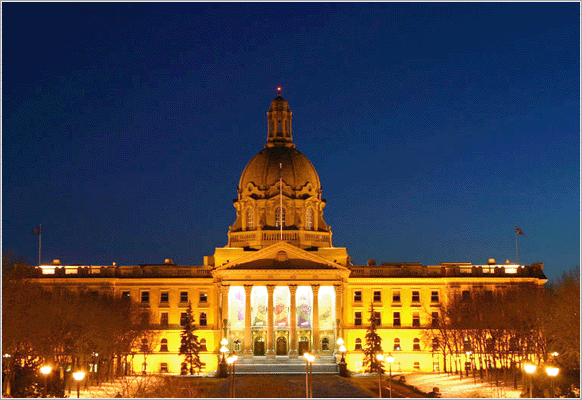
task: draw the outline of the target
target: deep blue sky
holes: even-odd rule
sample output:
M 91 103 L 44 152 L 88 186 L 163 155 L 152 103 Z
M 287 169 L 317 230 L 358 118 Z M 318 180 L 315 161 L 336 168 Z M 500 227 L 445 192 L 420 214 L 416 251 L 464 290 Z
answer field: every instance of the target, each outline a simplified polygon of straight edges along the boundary
M 324 216 L 332 228 L 334 246 L 345 246 L 357 265 L 372 257 L 378 262 L 460 262 L 485 263 L 488 258 L 515 260 L 515 224 L 528 236 L 520 237 L 519 260 L 523 263 L 542 262 L 550 279 L 580 264 L 579 3 L 298 3 L 208 3 L 64 3 L 3 3 L 2 244 L 36 263 L 38 244 L 31 228 L 42 223 L 43 263 L 58 257 L 63 263 L 112 264 L 158 263 L 170 257 L 179 264 L 201 264 L 203 256 L 226 244 L 228 227 L 236 219 L 232 202 L 243 166 L 262 148 L 266 138 L 266 111 L 280 84 L 293 112 L 293 136 L 298 149 L 308 156 L 319 173 L 327 203 Z

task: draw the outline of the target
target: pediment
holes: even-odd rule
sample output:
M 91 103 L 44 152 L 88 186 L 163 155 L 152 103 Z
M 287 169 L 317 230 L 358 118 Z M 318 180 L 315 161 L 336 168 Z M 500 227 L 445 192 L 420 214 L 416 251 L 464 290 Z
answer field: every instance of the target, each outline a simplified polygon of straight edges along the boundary
M 347 268 L 339 264 L 332 262 L 286 242 L 277 242 L 275 244 L 242 257 L 218 267 L 215 271 L 234 270 L 324 270 L 349 271 Z

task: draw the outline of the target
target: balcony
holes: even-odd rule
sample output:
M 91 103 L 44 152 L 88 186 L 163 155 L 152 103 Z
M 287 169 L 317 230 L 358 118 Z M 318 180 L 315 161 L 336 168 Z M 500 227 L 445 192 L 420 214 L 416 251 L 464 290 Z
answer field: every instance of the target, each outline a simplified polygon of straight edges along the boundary
M 255 231 L 229 232 L 229 247 L 252 247 L 254 248 L 265 247 L 281 241 L 281 232 L 274 230 L 264 231 L 259 230 Z M 327 232 L 323 232 L 299 230 L 287 231 L 282 231 L 282 240 L 293 245 L 306 248 L 311 247 L 331 247 L 331 235 Z

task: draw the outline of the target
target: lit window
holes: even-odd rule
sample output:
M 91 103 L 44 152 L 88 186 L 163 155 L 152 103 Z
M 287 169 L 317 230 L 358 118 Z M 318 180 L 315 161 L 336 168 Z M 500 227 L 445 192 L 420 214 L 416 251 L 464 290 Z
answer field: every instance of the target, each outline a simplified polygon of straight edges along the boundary
M 361 302 L 362 300 L 362 292 L 360 291 L 354 291 L 354 302 Z
M 130 300 L 130 291 L 123 291 L 121 296 L 123 300 Z
M 419 312 L 414 312 L 413 315 L 412 322 L 412 326 L 415 327 L 420 327 L 420 317 Z
M 202 303 L 206 303 L 207 301 L 207 293 L 203 292 L 200 292 L 199 298 L 199 302 Z
M 355 312 L 354 323 L 355 326 L 361 326 L 362 324 L 362 313 L 360 312 Z
M 362 339 L 360 338 L 356 338 L 355 343 L 355 350 L 362 350 Z
M 247 211 L 246 216 L 247 222 L 247 230 L 253 230 L 255 229 L 254 222 L 254 211 L 252 208 L 248 208 Z
M 161 340 L 160 352 L 168 352 L 168 340 L 164 338 Z
M 396 303 L 400 303 L 401 300 L 400 295 L 400 291 L 393 291 L 393 302 Z
M 414 338 L 413 341 L 413 350 L 415 351 L 419 351 L 421 350 L 420 345 L 420 339 L 418 338 Z
M 207 351 L 207 348 L 206 339 L 202 338 L 204 339 L 201 339 L 200 344 L 200 351 Z
M 164 363 L 166 362 L 160 364 L 160 372 L 163 373 L 168 373 L 169 369 L 168 371 L 168 363 Z
M 275 226 L 278 228 L 285 225 L 285 209 L 280 207 L 278 207 L 275 211 L 275 217 L 276 219 Z
M 420 302 L 420 292 L 418 291 L 412 291 L 412 301 L 413 303 L 417 303 Z
M 207 326 L 207 314 L 205 312 L 201 312 L 203 313 L 200 313 L 200 326 Z
M 420 363 L 418 362 L 414 362 L 414 370 L 420 370 Z
M 393 349 L 395 351 L 401 351 L 400 340 L 399 338 L 395 338 L 394 340 L 394 344 Z
M 313 209 L 311 208 L 307 208 L 306 213 L 306 230 L 313 230 Z
M 381 302 L 382 300 L 381 291 L 374 291 L 373 296 L 374 302 Z

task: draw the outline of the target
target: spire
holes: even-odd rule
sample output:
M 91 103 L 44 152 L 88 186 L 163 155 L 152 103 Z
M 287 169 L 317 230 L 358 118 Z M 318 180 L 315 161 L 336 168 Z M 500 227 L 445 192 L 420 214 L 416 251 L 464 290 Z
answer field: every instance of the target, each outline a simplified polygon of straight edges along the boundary
M 267 110 L 268 128 L 268 134 L 266 146 L 269 147 L 279 146 L 294 147 L 292 140 L 292 113 L 288 103 L 285 99 L 281 97 L 281 87 L 277 87 L 277 97 L 272 101 L 268 111 Z

